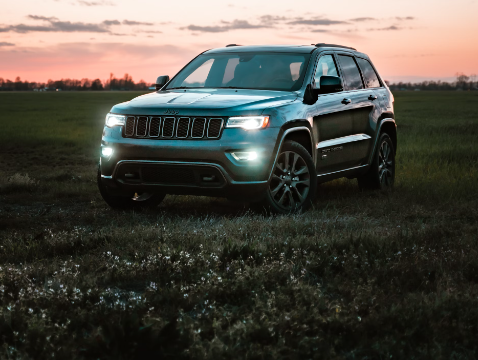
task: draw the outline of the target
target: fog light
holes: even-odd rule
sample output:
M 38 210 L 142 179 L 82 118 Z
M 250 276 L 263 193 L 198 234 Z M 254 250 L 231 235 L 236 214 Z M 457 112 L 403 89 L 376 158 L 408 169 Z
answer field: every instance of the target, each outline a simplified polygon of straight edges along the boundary
M 257 159 L 257 153 L 254 151 L 250 151 L 252 152 L 239 152 L 231 153 L 231 154 L 236 160 L 241 161 L 251 161 Z
M 102 155 L 105 157 L 110 157 L 113 153 L 113 149 L 109 147 L 103 147 L 102 150 Z

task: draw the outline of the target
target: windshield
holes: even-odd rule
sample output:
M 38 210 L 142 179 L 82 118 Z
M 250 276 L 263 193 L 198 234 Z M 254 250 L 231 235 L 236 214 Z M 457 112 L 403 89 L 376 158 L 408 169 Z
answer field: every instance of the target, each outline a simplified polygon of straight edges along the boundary
M 171 82 L 166 89 L 183 88 L 220 88 L 253 89 L 291 91 L 300 90 L 310 55 L 311 54 L 271 53 L 231 53 L 227 54 L 220 54 L 200 55 L 184 68 Z

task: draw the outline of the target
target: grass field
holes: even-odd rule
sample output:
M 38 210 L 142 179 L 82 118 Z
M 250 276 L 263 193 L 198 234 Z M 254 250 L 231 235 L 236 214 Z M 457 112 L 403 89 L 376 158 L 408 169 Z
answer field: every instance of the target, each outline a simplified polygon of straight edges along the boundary
M 96 190 L 95 173 L 104 115 L 113 104 L 129 99 L 139 93 L 0 93 L 0 358 L 125 358 L 370 359 L 478 359 L 478 92 L 401 92 L 394 95 L 398 128 L 397 180 L 393 193 L 360 192 L 354 180 L 343 179 L 321 185 L 314 209 L 302 215 L 265 217 L 250 210 L 247 204 L 232 203 L 222 199 L 169 196 L 157 209 L 140 212 L 117 212 L 106 207 Z

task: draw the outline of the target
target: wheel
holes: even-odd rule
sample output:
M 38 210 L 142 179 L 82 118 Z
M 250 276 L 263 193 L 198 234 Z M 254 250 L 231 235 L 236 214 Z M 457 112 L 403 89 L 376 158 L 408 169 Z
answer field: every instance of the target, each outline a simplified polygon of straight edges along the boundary
M 101 180 L 101 172 L 98 166 L 97 181 L 98 187 L 101 195 L 104 200 L 110 207 L 120 209 L 147 208 L 153 208 L 158 206 L 162 202 L 166 195 L 166 194 L 138 193 L 132 193 L 128 195 L 124 196 L 112 195 L 111 192 L 107 186 L 105 186 Z
M 381 134 L 371 167 L 367 173 L 358 177 L 357 179 L 360 188 L 367 189 L 372 189 L 389 190 L 393 188 L 395 177 L 395 152 L 393 143 L 390 137 L 387 133 Z
M 264 204 L 267 209 L 274 213 L 289 213 L 297 211 L 304 211 L 308 209 L 315 198 L 317 187 L 317 176 L 315 166 L 312 157 L 304 147 L 295 141 L 286 141 L 282 146 L 270 179 L 268 189 L 265 197 Z

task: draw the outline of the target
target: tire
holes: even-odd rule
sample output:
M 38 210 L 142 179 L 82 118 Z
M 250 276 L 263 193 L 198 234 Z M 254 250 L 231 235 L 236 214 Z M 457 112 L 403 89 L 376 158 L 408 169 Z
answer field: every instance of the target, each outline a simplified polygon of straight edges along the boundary
M 165 198 L 166 194 L 137 193 L 124 196 L 112 195 L 107 186 L 102 183 L 101 178 L 101 172 L 98 166 L 97 178 L 97 182 L 99 191 L 103 199 L 111 208 L 118 209 L 129 209 L 150 208 L 154 208 L 158 206 Z
M 280 214 L 285 214 L 306 211 L 311 205 L 316 196 L 317 186 L 317 175 L 314 162 L 308 151 L 301 145 L 294 141 L 285 141 L 280 151 L 270 179 L 269 180 L 267 192 L 263 204 L 267 210 L 273 213 Z
M 377 148 L 375 152 L 373 161 L 371 167 L 367 173 L 358 177 L 357 179 L 360 188 L 374 190 L 390 190 L 393 188 L 395 179 L 395 151 L 393 143 L 390 137 L 387 133 L 382 133 L 377 144 Z

